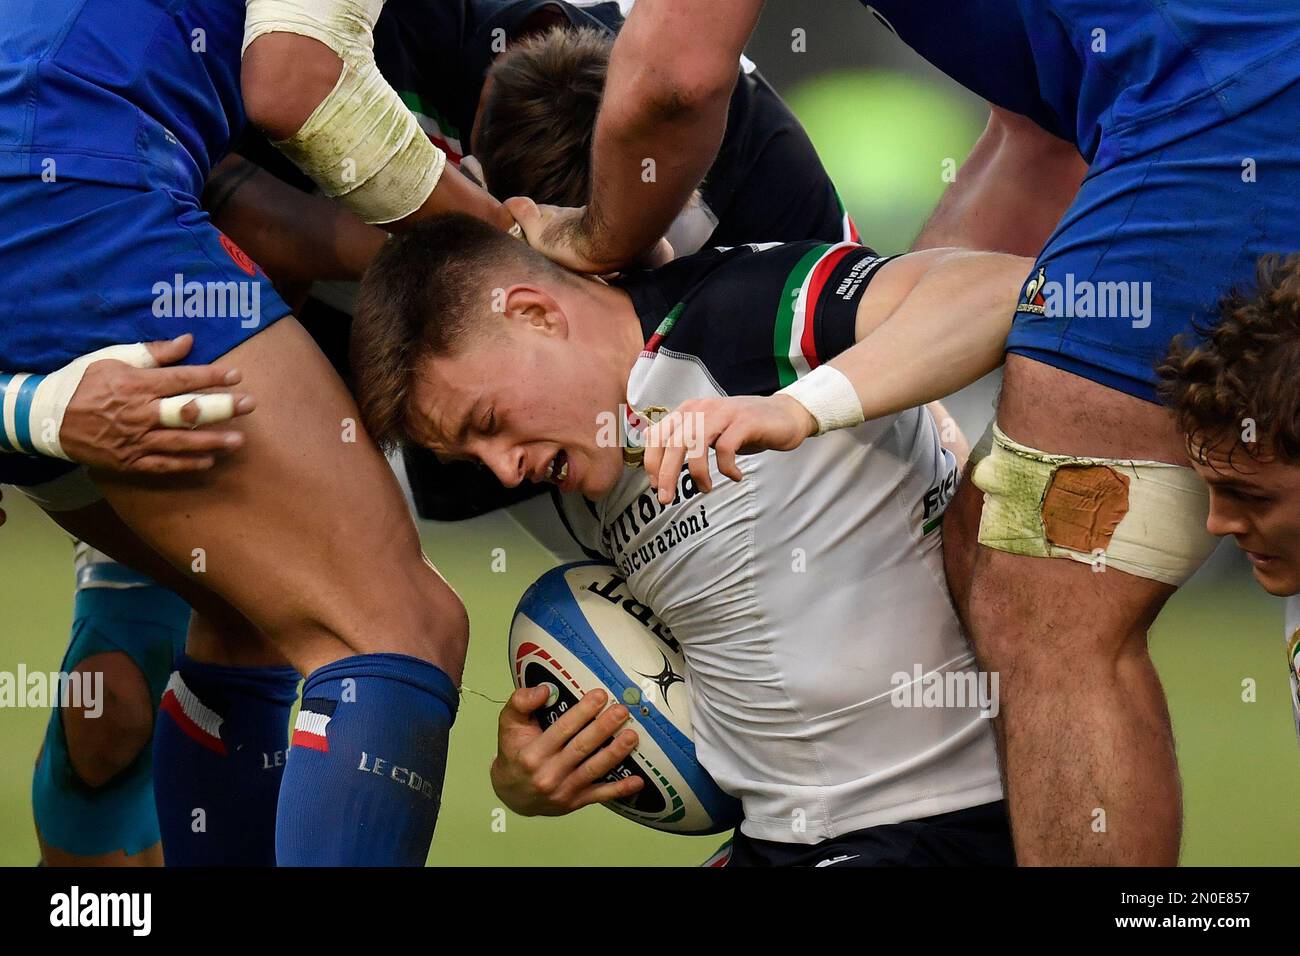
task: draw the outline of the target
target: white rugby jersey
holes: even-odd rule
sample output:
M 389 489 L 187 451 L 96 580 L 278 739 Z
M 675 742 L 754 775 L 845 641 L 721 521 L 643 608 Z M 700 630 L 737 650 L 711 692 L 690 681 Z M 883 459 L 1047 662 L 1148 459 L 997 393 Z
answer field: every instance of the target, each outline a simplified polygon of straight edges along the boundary
M 703 495 L 683 468 L 673 504 L 660 506 L 642 469 L 628 469 L 615 489 L 598 502 L 560 495 L 563 513 L 579 543 L 621 567 L 633 596 L 654 609 L 679 639 L 689 665 L 688 684 L 698 756 L 723 789 L 743 800 L 747 836 L 783 842 L 812 843 L 874 825 L 916 819 L 998 800 L 1001 796 L 991 727 L 971 693 L 968 707 L 940 700 L 937 684 L 973 681 L 974 662 L 949 600 L 942 563 L 939 521 L 958 477 L 955 459 L 942 448 L 929 411 L 915 409 L 807 441 L 795 452 L 767 452 L 738 459 L 745 479 L 737 484 L 714 470 L 714 491 Z M 805 242 L 707 251 L 625 280 L 649 339 L 628 380 L 629 406 L 673 408 L 690 397 L 770 393 L 852 344 L 857 303 L 882 259 L 861 245 Z

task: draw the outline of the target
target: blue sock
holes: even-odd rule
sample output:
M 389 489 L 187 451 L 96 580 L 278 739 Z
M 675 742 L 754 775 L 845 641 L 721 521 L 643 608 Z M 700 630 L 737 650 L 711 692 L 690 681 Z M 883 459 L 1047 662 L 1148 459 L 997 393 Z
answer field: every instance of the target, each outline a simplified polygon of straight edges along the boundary
M 458 703 L 457 689 L 446 673 L 429 662 L 398 654 L 365 654 L 343 659 L 314 671 L 305 682 L 279 801 L 275 851 L 280 866 L 421 866 L 425 863 L 439 810 L 449 736 Z
M 155 795 L 166 866 L 273 866 L 276 807 L 285 764 L 289 714 L 297 693 L 298 673 L 291 667 L 227 667 L 203 663 L 181 655 L 163 696 L 154 737 L 154 773 Z

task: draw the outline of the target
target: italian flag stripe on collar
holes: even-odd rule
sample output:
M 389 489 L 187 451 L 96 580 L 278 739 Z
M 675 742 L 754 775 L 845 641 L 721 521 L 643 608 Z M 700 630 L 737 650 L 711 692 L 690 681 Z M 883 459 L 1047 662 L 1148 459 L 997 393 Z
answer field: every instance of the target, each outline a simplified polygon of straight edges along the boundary
M 776 320 L 773 345 L 780 387 L 786 387 L 822 363 L 816 353 L 814 315 L 828 278 L 840 261 L 852 251 L 861 247 L 852 241 L 832 245 L 821 245 L 811 250 L 801 259 L 787 278 Z
M 453 165 L 459 166 L 463 158 L 463 147 L 459 138 L 459 131 L 429 102 L 413 91 L 400 91 L 399 96 L 407 107 L 415 116 L 420 126 L 432 142 L 446 153 Z

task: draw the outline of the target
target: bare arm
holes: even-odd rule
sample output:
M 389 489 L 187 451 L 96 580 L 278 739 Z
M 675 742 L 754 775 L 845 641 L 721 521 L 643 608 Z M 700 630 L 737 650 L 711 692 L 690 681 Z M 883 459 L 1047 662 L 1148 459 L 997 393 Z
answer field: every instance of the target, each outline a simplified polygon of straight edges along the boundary
M 992 106 L 989 123 L 913 245 L 916 250 L 945 246 L 1001 251 L 1036 257 L 1074 196 L 1087 169 L 1075 146 L 1052 135 L 1024 117 Z
M 339 204 L 292 187 L 241 156 L 231 154 L 219 163 L 210 175 L 203 194 L 203 204 L 218 227 L 230 236 L 262 267 L 277 285 L 295 285 L 323 279 L 358 279 L 387 237 L 382 229 L 368 225 Z
M 550 210 L 553 214 L 534 222 L 520 218 L 530 243 L 558 261 L 587 272 L 608 273 L 639 258 L 657 243 L 711 167 L 725 131 L 729 101 L 737 79 L 739 57 L 757 21 L 763 0 L 641 0 L 632 10 L 612 49 L 603 101 L 593 136 L 591 196 L 584 209 Z
M 893 288 L 878 290 L 881 295 L 898 296 L 900 288 L 906 290 L 884 318 L 870 293 L 859 303 L 856 344 L 827 363 L 844 373 L 855 387 L 867 420 L 940 399 L 967 385 L 1000 365 L 1021 287 L 1033 264 L 1030 259 L 1006 254 L 947 249 L 910 254 L 886 264 L 872 286 L 881 283 Z
M 857 308 L 854 345 L 827 363 L 846 377 L 867 420 L 931 403 L 972 382 L 1000 364 L 1018 297 L 1032 261 L 1007 254 L 938 249 L 905 255 L 882 266 Z M 692 476 L 703 491 L 711 488 L 707 448 L 716 448 L 718 470 L 735 481 L 743 478 L 735 456 L 771 449 L 792 450 L 817 432 L 818 422 L 800 401 L 779 392 L 773 395 L 693 400 L 684 403 L 646 433 L 644 465 L 662 500 L 671 498 L 681 464 L 688 459 Z M 697 416 L 690 429 L 685 427 L 685 416 Z M 691 435 L 689 446 L 676 436 Z
M 298 133 L 316 109 L 333 91 L 343 69 L 343 61 L 332 49 L 316 39 L 287 32 L 274 32 L 258 36 L 245 51 L 241 71 L 241 86 L 249 119 L 275 142 L 283 142 Z M 509 211 L 490 195 L 448 164 L 418 209 L 398 221 L 386 224 L 386 228 L 399 230 L 422 219 L 444 212 L 464 212 L 508 230 L 514 223 Z

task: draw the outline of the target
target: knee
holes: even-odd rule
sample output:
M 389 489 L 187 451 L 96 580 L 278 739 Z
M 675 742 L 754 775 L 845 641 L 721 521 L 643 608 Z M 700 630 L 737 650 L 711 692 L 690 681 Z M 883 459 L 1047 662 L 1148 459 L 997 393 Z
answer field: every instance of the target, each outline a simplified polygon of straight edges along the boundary
M 96 689 L 81 702 L 82 707 L 65 707 L 60 710 L 71 768 L 78 778 L 91 788 L 100 788 L 131 765 L 150 744 L 153 729 L 154 709 L 149 686 L 143 673 L 125 653 L 114 651 L 89 656 L 78 663 L 73 672 L 85 685 Z
M 421 593 L 420 608 L 425 618 L 424 623 L 415 633 L 417 645 L 413 654 L 439 666 L 458 682 L 464 667 L 469 638 L 469 616 L 466 607 L 454 590 L 432 569 L 428 568 L 426 574 L 427 582 Z

